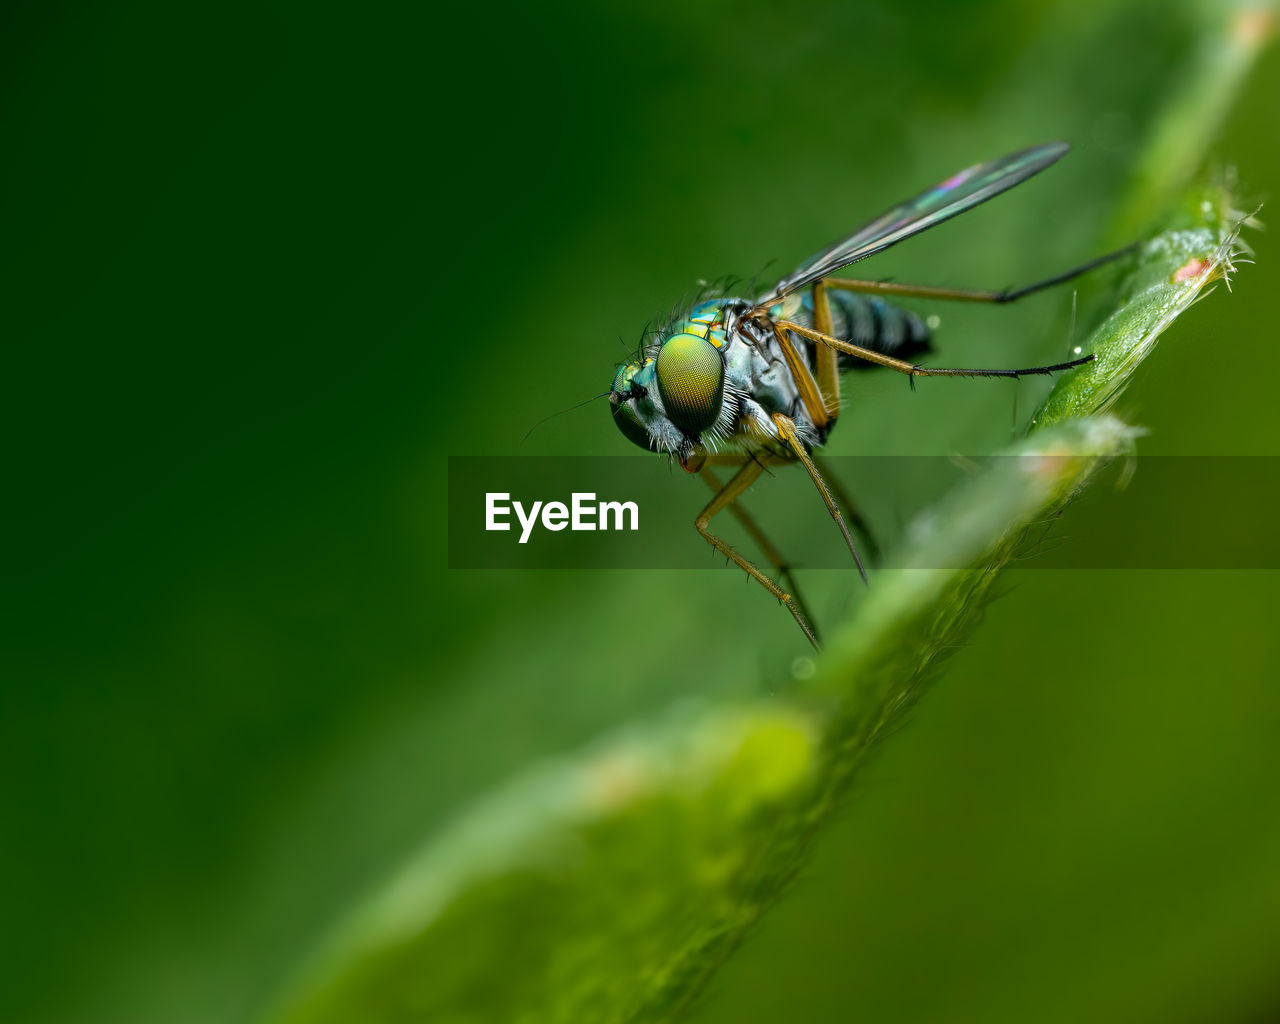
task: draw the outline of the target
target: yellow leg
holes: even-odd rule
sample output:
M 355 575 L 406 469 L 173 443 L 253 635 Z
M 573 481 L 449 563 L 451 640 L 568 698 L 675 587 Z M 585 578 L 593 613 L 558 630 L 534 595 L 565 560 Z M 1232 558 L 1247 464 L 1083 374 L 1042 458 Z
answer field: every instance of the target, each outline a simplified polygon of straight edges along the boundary
M 820 429 L 826 429 L 833 421 L 827 411 L 827 403 L 818 384 L 783 325 L 786 321 L 775 321 L 774 326 L 775 335 L 796 386 L 799 397 L 812 422 Z
M 792 321 L 780 320 L 774 322 L 775 330 L 780 338 L 785 331 L 791 331 L 829 347 L 875 364 L 888 367 L 911 377 L 922 376 L 952 376 L 1017 378 L 1024 375 L 1045 374 L 1065 370 L 1094 360 L 1093 354 L 1078 359 L 1062 363 L 1035 367 L 1014 369 L 944 368 L 919 366 L 831 336 Z
M 815 363 L 817 380 L 830 424 L 838 418 L 841 407 L 840 383 L 837 351 L 825 345 L 815 346 Z M 814 328 L 819 332 L 830 336 L 834 334 L 833 320 L 824 282 L 820 281 L 813 285 L 814 319 Z
M 720 489 L 695 520 L 695 528 L 715 549 L 733 561 L 787 607 L 812 645 L 818 649 L 817 638 L 795 598 L 783 590 L 753 564 L 720 538 L 709 532 L 709 521 L 720 511 L 730 505 L 750 487 L 763 471 L 764 467 L 754 460 L 746 462 L 724 487 Z
M 900 297 L 912 297 L 965 302 L 1008 303 L 1033 293 L 1065 282 L 1134 251 L 1142 243 L 1134 243 L 1123 248 L 1104 255 L 1052 277 L 1020 288 L 997 291 L 951 288 L 902 284 L 893 282 L 827 278 L 822 283 L 831 288 Z M 815 327 L 827 335 L 832 332 L 815 322 Z
M 744 454 L 710 454 L 705 457 L 704 467 L 732 467 L 737 468 L 750 461 L 758 462 L 765 468 L 773 466 L 791 465 L 794 460 L 788 455 L 784 457 L 770 454 L 765 452 L 756 452 L 750 455 Z
M 816 451 L 809 454 L 811 458 L 826 482 L 837 503 L 853 528 L 860 533 L 865 543 L 870 564 L 878 565 L 880 561 L 880 549 L 867 521 L 860 511 L 857 504 L 842 484 L 838 475 L 831 473 L 824 461 Z M 835 352 L 824 347 L 825 351 Z
M 817 488 L 831 516 L 837 524 L 846 542 L 864 582 L 868 580 L 866 572 L 839 507 L 834 500 L 804 444 L 797 433 L 793 420 L 779 413 L 774 413 L 772 419 L 783 437 L 793 449 Z
M 781 581 L 786 583 L 802 614 L 810 624 L 816 636 L 817 632 L 814 618 L 802 595 L 791 568 L 786 562 L 779 551 L 770 541 L 751 515 L 735 499 L 728 507 L 755 542 L 778 573 Z M 717 494 L 724 488 L 720 481 L 710 469 L 704 468 L 699 474 L 712 490 L 713 494 Z M 741 456 L 740 459 L 745 462 L 750 456 Z

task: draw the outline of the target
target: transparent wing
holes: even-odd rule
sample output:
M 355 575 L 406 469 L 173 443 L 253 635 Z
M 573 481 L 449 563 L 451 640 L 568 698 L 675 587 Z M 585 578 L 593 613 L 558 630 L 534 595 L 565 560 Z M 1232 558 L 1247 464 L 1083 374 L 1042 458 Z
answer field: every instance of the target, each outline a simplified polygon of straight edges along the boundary
M 1070 148 L 1066 143 L 1054 142 L 1035 146 L 961 171 L 930 189 L 892 208 L 862 228 L 814 256 L 782 281 L 769 293 L 757 301 L 760 306 L 771 305 L 787 295 L 839 270 L 942 222 L 1019 184 L 1059 159 Z

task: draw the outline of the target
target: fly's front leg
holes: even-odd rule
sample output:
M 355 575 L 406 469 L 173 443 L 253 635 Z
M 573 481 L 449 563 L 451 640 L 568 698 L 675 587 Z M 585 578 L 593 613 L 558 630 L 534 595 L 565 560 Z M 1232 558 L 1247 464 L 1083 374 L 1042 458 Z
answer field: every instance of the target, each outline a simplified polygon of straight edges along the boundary
M 756 543 L 779 575 L 779 579 L 787 585 L 801 613 L 810 624 L 816 637 L 817 630 L 810 610 L 803 598 L 793 572 L 776 547 L 772 544 L 751 515 L 735 500 L 728 505 L 729 509 Z M 721 482 L 708 468 L 704 468 L 699 474 L 712 490 L 717 495 L 723 488 Z M 750 457 L 742 456 L 739 461 L 744 462 Z
M 837 524 L 853 557 L 863 581 L 867 582 L 867 575 L 860 557 L 856 549 L 840 509 L 833 499 L 823 479 L 796 430 L 794 422 L 788 417 L 780 413 L 776 413 L 771 416 L 781 435 L 792 448 L 815 484 L 831 516 Z
M 779 332 L 791 331 L 839 352 L 843 352 L 872 363 L 890 368 L 914 378 L 918 376 L 951 376 L 1016 378 L 1027 375 L 1047 374 L 1072 368 L 1090 362 L 1095 358 L 1093 354 L 1062 363 L 1017 369 L 955 368 L 926 367 L 910 363 L 828 335 L 792 321 L 775 321 L 775 330 Z
M 744 464 L 725 486 L 720 489 L 695 520 L 695 528 L 715 549 L 733 561 L 787 607 L 814 648 L 818 648 L 817 637 L 801 608 L 797 599 L 785 591 L 753 564 L 720 538 L 709 532 L 709 521 L 720 511 L 730 505 L 747 490 L 763 471 L 764 467 L 754 460 Z

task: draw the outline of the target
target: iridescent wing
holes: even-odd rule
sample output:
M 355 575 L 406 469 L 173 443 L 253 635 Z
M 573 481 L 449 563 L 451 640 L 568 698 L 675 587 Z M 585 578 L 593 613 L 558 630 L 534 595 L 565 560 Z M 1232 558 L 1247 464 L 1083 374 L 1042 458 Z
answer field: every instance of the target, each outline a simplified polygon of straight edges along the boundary
M 961 171 L 930 189 L 892 208 L 862 228 L 814 256 L 777 285 L 773 291 L 758 300 L 757 306 L 772 305 L 784 297 L 851 264 L 881 251 L 963 212 L 1021 183 L 1059 159 L 1070 148 L 1066 143 L 1054 142 L 1039 145 Z

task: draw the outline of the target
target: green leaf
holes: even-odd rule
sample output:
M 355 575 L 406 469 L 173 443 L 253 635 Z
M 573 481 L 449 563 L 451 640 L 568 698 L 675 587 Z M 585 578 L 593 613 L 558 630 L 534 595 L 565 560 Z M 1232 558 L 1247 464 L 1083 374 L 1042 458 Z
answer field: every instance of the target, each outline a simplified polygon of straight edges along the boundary
M 328 937 L 269 1014 L 275 1024 L 404 1021 L 661 1021 L 680 1015 L 794 877 L 819 829 L 846 794 L 860 767 L 978 620 L 1002 568 L 1019 552 L 1032 526 L 1058 515 L 1106 461 L 1133 451 L 1139 431 L 1107 413 L 1175 317 L 1231 274 L 1244 249 L 1238 236 L 1245 217 L 1224 185 L 1169 192 L 1196 162 L 1255 45 L 1232 48 L 1232 74 L 1222 78 L 1222 50 L 1193 68 L 1184 94 L 1174 97 L 1141 167 L 1140 186 L 1115 220 L 1120 231 L 1162 215 L 1169 228 L 1143 243 L 1118 274 L 1107 314 L 1082 346 L 1095 360 L 1062 376 L 1034 417 L 1029 435 L 994 459 L 915 523 L 897 569 L 886 571 L 813 665 L 799 665 L 804 682 L 767 700 L 688 700 L 658 718 L 624 726 L 575 756 L 529 768 L 458 815 Z
M 532 771 L 461 817 L 440 835 L 337 935 L 303 981 L 299 995 L 275 1019 L 293 1024 L 363 1020 L 499 1021 L 665 1020 L 690 1002 L 800 867 L 810 840 L 881 733 L 913 698 L 945 652 L 971 624 L 985 593 L 1028 522 L 1059 507 L 1105 457 L 1130 449 L 1134 431 L 1112 418 L 1075 420 L 1040 433 L 947 500 L 912 556 L 924 566 L 981 559 L 978 569 L 912 569 L 880 576 L 871 598 L 828 651 L 811 691 L 766 704 L 682 705 L 661 721 L 626 730 L 574 759 Z
M 1236 260 L 1249 251 L 1239 237 L 1241 228 L 1252 219 L 1236 209 L 1225 186 L 1195 190 L 1185 198 L 1187 229 L 1165 232 L 1144 245 L 1124 287 L 1128 297 L 1099 328 L 1086 351 L 1096 356 L 1093 362 L 1064 375 L 1031 421 L 1034 427 L 1042 428 L 1066 419 L 1109 409 L 1125 388 L 1138 364 L 1150 354 L 1157 340 L 1178 315 L 1203 296 L 1208 287 L 1220 281 L 1229 286 Z
M 624 729 L 571 760 L 531 770 L 465 813 L 433 840 L 329 942 L 276 1020 L 286 1024 L 379 1020 L 662 1020 L 690 1002 L 798 869 L 815 830 L 842 795 L 864 759 L 974 623 L 1000 570 L 1016 552 L 1029 525 L 1055 515 L 1107 459 L 1131 451 L 1139 431 L 1097 411 L 1107 408 L 1160 335 L 1211 284 L 1226 277 L 1240 251 L 1238 219 L 1203 192 L 1195 200 L 1199 223 L 1155 238 L 1135 257 L 1119 304 L 1087 343 L 1096 361 L 1063 376 L 1035 418 L 1036 429 L 919 520 L 900 569 L 880 574 L 868 598 L 833 640 L 804 689 L 769 703 L 681 704 L 662 720 Z

